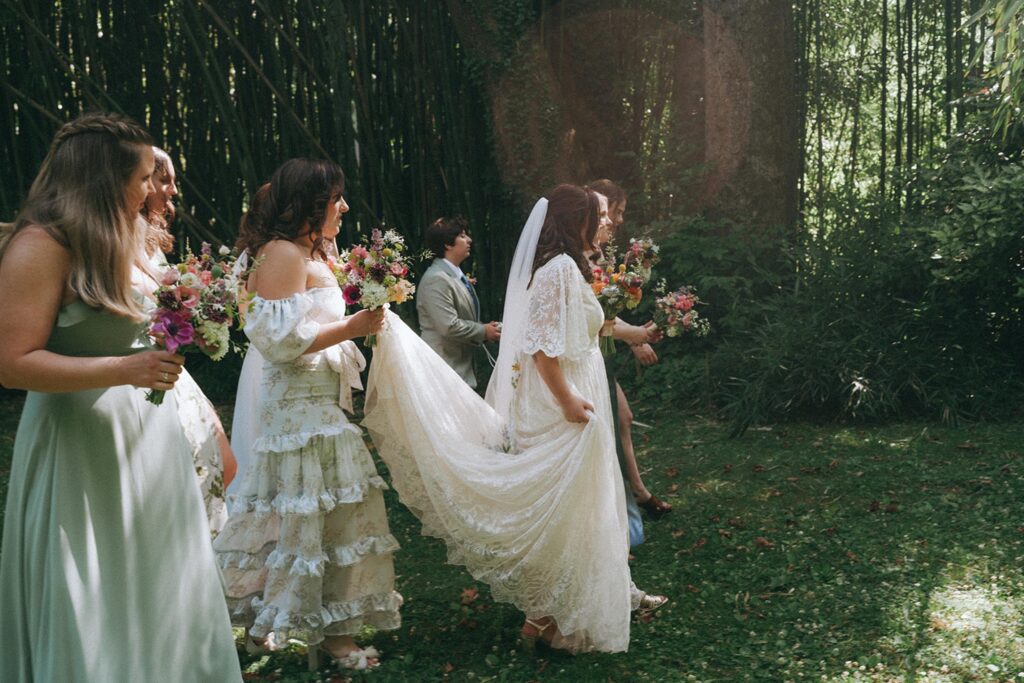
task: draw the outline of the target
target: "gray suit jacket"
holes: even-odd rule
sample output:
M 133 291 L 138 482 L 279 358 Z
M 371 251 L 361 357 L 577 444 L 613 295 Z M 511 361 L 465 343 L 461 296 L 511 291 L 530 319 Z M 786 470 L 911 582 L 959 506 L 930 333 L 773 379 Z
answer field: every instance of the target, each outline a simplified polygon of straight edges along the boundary
M 473 358 L 476 347 L 483 343 L 485 336 L 485 328 L 478 318 L 472 296 L 450 267 L 441 259 L 435 259 L 418 283 L 415 296 L 422 338 L 472 387 L 476 388 L 476 379 L 473 367 Z

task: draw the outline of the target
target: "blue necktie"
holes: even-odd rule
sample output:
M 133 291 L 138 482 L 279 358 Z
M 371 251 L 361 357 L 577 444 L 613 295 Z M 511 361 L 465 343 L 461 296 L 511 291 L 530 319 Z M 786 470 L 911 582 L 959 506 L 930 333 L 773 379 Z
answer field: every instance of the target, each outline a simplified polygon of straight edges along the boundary
M 478 298 L 471 284 L 463 272 L 460 276 L 461 281 L 467 290 L 473 302 L 476 319 L 480 320 L 480 308 Z

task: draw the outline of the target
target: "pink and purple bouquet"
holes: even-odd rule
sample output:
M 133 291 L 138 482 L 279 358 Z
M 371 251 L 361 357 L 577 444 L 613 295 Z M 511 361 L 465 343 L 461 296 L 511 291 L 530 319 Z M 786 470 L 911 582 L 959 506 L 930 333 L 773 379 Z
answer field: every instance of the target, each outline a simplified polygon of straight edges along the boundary
M 220 360 L 231 350 L 230 328 L 238 312 L 241 277 L 233 271 L 233 260 L 227 247 L 221 247 L 218 258 L 213 257 L 209 243 L 203 243 L 199 257 L 189 250 L 183 262 L 170 266 L 160 275 L 159 286 L 155 293 L 157 307 L 153 314 L 149 332 L 159 346 L 173 353 L 201 352 L 213 360 Z M 147 393 L 147 400 L 158 405 L 162 403 L 165 391 L 153 390 Z
M 652 267 L 660 261 L 659 246 L 648 238 L 631 238 L 629 245 L 623 257 L 623 263 L 629 271 L 643 278 L 645 283 L 651 279 Z
M 415 287 L 406 277 L 409 271 L 404 238 L 393 230 L 382 231 L 374 228 L 368 240 L 364 237 L 362 242 L 342 252 L 332 268 L 347 305 L 355 305 L 368 310 L 377 310 L 390 303 L 400 304 L 408 300 L 415 291 Z M 366 336 L 365 344 L 371 348 L 375 342 L 375 334 Z
M 677 337 L 689 332 L 698 337 L 707 335 L 710 331 L 710 325 L 709 321 L 701 317 L 696 309 L 697 305 L 702 303 L 692 287 L 682 287 L 677 290 L 660 297 L 655 302 L 654 322 L 668 337 Z

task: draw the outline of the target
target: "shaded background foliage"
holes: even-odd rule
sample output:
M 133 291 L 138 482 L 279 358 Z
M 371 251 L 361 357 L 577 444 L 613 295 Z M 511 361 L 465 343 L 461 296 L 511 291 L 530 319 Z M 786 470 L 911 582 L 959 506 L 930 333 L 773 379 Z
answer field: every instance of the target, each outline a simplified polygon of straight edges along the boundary
M 57 124 L 87 109 L 121 110 L 143 121 L 178 162 L 184 208 L 176 228 L 191 239 L 231 242 L 248 197 L 282 160 L 298 154 L 332 158 L 346 169 L 351 212 L 344 225 L 343 242 L 383 222 L 420 241 L 423 228 L 436 215 L 460 213 L 469 217 L 476 241 L 471 269 L 480 279 L 485 316 L 499 317 L 504 275 L 523 217 L 535 197 L 556 182 L 612 177 L 631 191 L 627 229 L 657 236 L 665 248 L 661 272 L 672 285 L 695 284 L 706 300 L 716 333 L 703 341 L 661 346 L 664 362 L 631 389 L 644 395 L 724 411 L 738 428 L 792 414 L 878 418 L 915 413 L 952 420 L 1005 412 L 1021 391 L 1022 197 L 1023 183 L 1013 109 L 999 91 L 1015 92 L 1012 25 L 1019 25 L 1019 2 L 968 0 L 812 0 L 795 4 L 766 0 L 391 0 L 319 3 L 312 0 L 167 0 L 156 5 L 117 0 L 63 0 L 41 3 L 0 0 L 0 127 L 0 219 L 13 217 Z

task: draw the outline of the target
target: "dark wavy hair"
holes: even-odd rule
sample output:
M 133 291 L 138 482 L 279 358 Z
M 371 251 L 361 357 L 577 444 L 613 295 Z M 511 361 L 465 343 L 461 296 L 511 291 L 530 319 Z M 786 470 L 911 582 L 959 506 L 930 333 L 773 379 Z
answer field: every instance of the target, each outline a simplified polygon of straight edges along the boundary
M 430 224 L 426 230 L 424 238 L 426 247 L 431 251 L 435 258 L 445 258 L 446 247 L 453 246 L 457 237 L 468 229 L 468 222 L 464 217 L 456 216 L 454 217 L 440 217 Z
M 240 253 L 247 251 L 253 259 L 261 247 L 272 240 L 280 239 L 291 241 L 305 234 L 304 229 L 308 225 L 313 238 L 311 254 L 318 253 L 323 257 L 327 257 L 321 233 L 328 203 L 336 200 L 344 190 L 344 175 L 342 169 L 331 161 L 296 157 L 285 162 L 272 174 L 270 181 L 260 187 L 253 198 L 249 211 L 242 217 L 236 245 Z
M 583 252 L 590 248 L 596 235 L 599 223 L 599 201 L 596 193 L 588 188 L 562 183 L 547 194 L 548 204 L 545 220 L 538 241 L 532 270 L 533 274 L 542 266 L 555 257 L 563 253 L 569 255 L 577 264 L 585 279 L 589 282 L 593 279 L 590 264 Z

